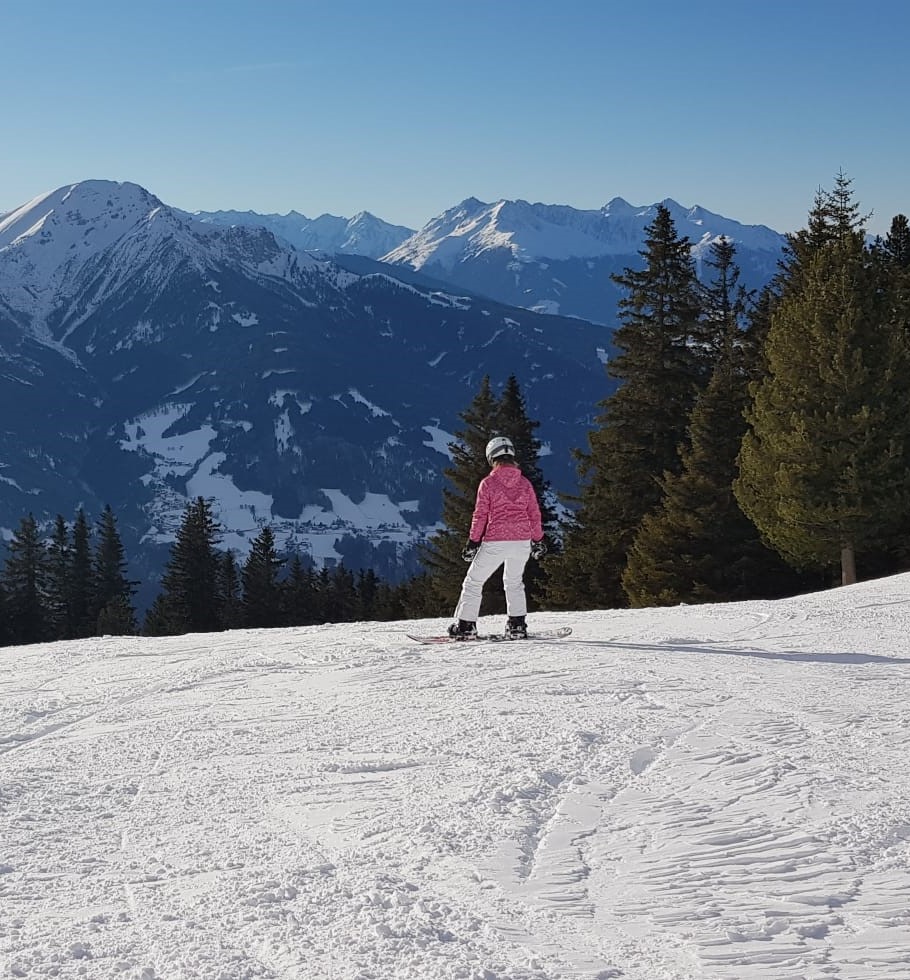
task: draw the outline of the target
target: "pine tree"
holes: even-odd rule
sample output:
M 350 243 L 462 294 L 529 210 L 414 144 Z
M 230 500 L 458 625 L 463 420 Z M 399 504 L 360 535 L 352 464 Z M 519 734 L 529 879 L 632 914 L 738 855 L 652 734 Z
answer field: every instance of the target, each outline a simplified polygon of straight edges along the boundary
M 379 600 L 380 582 L 378 577 L 372 569 L 362 570 L 357 575 L 355 588 L 357 597 L 357 607 L 356 620 L 361 621 L 372 621 L 379 618 Z
M 884 248 L 895 265 L 905 270 L 910 270 L 910 223 L 905 215 L 899 214 L 893 218 L 887 237 L 884 242 Z
M 93 610 L 94 583 L 89 524 L 84 510 L 80 508 L 77 512 L 73 526 L 69 594 L 69 624 L 67 635 L 72 638 L 82 638 L 94 635 L 96 626 Z
M 218 559 L 217 589 L 219 600 L 219 627 L 223 630 L 231 630 L 241 628 L 244 623 L 244 613 L 241 592 L 241 572 L 238 566 L 233 550 L 229 549 Z
M 334 613 L 331 596 L 332 584 L 331 573 L 325 564 L 314 577 L 314 601 L 313 605 L 314 623 L 319 624 L 334 621 L 332 617 Z
M 416 619 L 433 617 L 439 615 L 441 604 L 439 595 L 434 587 L 433 576 L 428 572 L 421 572 L 398 586 L 390 596 L 390 607 L 401 611 L 398 615 L 389 615 L 390 619 Z M 462 575 L 466 569 L 464 565 Z
M 766 348 L 767 376 L 756 385 L 739 462 L 740 474 L 733 488 L 742 507 L 772 545 L 794 566 L 826 568 L 840 564 L 842 583 L 856 581 L 855 555 L 877 548 L 907 520 L 908 508 L 910 389 L 905 381 L 910 373 L 910 353 L 904 336 L 894 323 L 872 261 L 865 247 L 862 221 L 849 195 L 849 181 L 841 176 L 836 193 L 823 198 L 826 207 L 816 209 L 813 227 L 827 230 L 822 242 L 804 250 L 792 279 L 784 281 L 780 301 L 773 313 Z
M 304 566 L 299 553 L 295 553 L 288 566 L 288 572 L 282 584 L 282 620 L 285 625 L 292 626 L 312 625 L 318 622 L 315 574 L 312 569 Z
M 765 360 L 765 347 L 770 326 L 772 312 L 778 300 L 777 296 L 770 287 L 765 287 L 758 295 L 754 303 L 749 306 L 746 312 L 746 327 L 742 337 L 743 369 L 749 382 L 757 382 L 763 378 L 767 372 Z
M 704 309 L 701 330 L 704 340 L 710 377 L 713 376 L 719 362 L 726 359 L 733 359 L 730 368 L 734 373 L 740 373 L 746 319 L 752 304 L 752 297 L 741 282 L 741 271 L 735 259 L 736 247 L 732 239 L 720 238 L 711 243 L 705 265 L 714 271 L 713 278 L 702 291 Z
M 892 221 L 889 232 L 884 241 L 878 241 L 874 251 L 881 280 L 881 288 L 887 292 L 894 322 L 903 325 L 906 335 L 910 341 L 910 225 L 906 216 L 899 214 Z
M 117 595 L 106 602 L 100 611 L 97 618 L 97 631 L 99 635 L 111 635 L 115 636 L 134 635 L 137 631 L 137 626 L 135 610 L 130 599 L 123 595 Z
M 284 562 L 276 553 L 274 534 L 269 526 L 265 526 L 253 541 L 242 571 L 242 586 L 244 622 L 247 627 L 274 627 L 281 624 L 281 589 L 279 583 L 279 571 Z
M 732 484 L 736 474 L 735 463 L 745 428 L 743 412 L 747 399 L 745 378 L 732 370 L 728 358 L 721 359 L 707 388 L 695 406 L 690 427 L 691 447 L 683 452 L 681 474 L 668 474 L 663 481 L 664 497 L 658 509 L 645 516 L 630 551 L 622 583 L 633 607 L 734 600 L 787 595 L 798 589 L 799 580 L 774 551 L 764 545 L 754 524 L 744 515 L 733 494 Z
M 808 216 L 806 228 L 786 235 L 786 243 L 778 274 L 772 284 L 773 291 L 779 296 L 792 292 L 799 292 L 803 287 L 803 274 L 813 258 L 830 244 L 862 236 L 866 218 L 860 214 L 860 205 L 853 199 L 852 180 L 841 171 L 835 178 L 834 191 L 818 190 Z
M 8 645 L 12 642 L 11 633 L 11 624 L 10 624 L 5 592 L 2 582 L 0 580 L 0 648 Z
M 47 557 L 34 516 L 30 514 L 21 520 L 8 545 L 8 554 L 2 576 L 10 642 L 16 644 L 26 644 L 40 642 L 48 638 L 47 575 Z
M 47 601 L 49 638 L 55 640 L 70 639 L 69 627 L 72 578 L 72 553 L 68 526 L 62 515 L 58 514 L 55 521 L 54 530 L 50 541 L 47 546 Z
M 357 611 L 358 603 L 353 573 L 340 564 L 328 574 L 324 596 L 324 605 L 323 609 L 325 621 L 334 623 L 349 622 L 354 621 Z
M 619 304 L 621 325 L 614 334 L 614 344 L 621 352 L 608 366 L 609 373 L 622 382 L 616 392 L 600 403 L 601 412 L 589 437 L 589 453 L 578 452 L 580 489 L 575 515 L 566 522 L 564 553 L 551 567 L 548 600 L 557 608 L 619 607 L 627 604 L 621 581 L 628 551 L 644 515 L 657 506 L 661 497 L 661 475 L 680 471 L 679 447 L 685 443 L 688 419 L 699 390 L 705 385 L 708 359 L 702 315 L 702 298 L 687 238 L 678 236 L 670 213 L 662 204 L 646 233 L 643 271 L 628 270 L 613 279 L 626 291 Z
M 691 416 L 689 444 L 681 449 L 681 472 L 665 474 L 662 480 L 663 498 L 657 508 L 644 517 L 635 536 L 622 577 L 623 587 L 633 607 L 747 597 L 754 586 L 747 571 L 753 553 L 762 548 L 755 528 L 742 513 L 731 492 L 736 460 L 745 427 L 743 412 L 747 397 L 742 325 L 747 299 L 739 282 L 739 269 L 735 262 L 735 245 L 723 238 L 712 244 L 708 265 L 715 269 L 715 278 L 706 289 L 705 344 L 716 364 L 710 383 L 696 403 Z
M 153 635 L 216 631 L 220 628 L 219 577 L 220 556 L 215 547 L 220 538 L 220 530 L 213 516 L 210 503 L 200 496 L 187 505 L 162 580 L 162 590 L 150 609 L 146 619 L 144 631 Z
M 105 634 L 130 635 L 136 632 L 135 611 L 130 600 L 135 591 L 134 584 L 128 580 L 125 554 L 112 509 L 108 504 L 102 513 L 97 529 L 97 541 L 93 561 L 93 583 L 94 587 L 93 604 L 97 630 Z

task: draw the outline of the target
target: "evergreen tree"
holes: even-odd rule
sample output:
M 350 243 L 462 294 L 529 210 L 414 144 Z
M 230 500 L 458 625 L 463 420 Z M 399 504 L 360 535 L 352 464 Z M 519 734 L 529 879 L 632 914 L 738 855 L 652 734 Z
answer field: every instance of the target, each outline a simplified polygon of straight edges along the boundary
M 830 244 L 856 238 L 862 236 L 866 218 L 860 214 L 860 205 L 853 200 L 852 181 L 841 171 L 835 179 L 834 191 L 818 190 L 808 217 L 806 228 L 786 235 L 786 243 L 778 274 L 773 283 L 774 292 L 781 297 L 789 292 L 799 292 L 803 287 L 803 274 L 813 258 Z
M 372 569 L 359 571 L 356 582 L 357 607 L 356 620 L 361 621 L 373 621 L 380 618 L 379 602 L 380 582 L 378 577 Z
M 713 243 L 707 264 L 715 270 L 715 278 L 706 289 L 705 339 L 716 365 L 710 382 L 693 409 L 689 433 L 689 444 L 681 449 L 681 472 L 665 474 L 662 480 L 663 498 L 657 508 L 644 517 L 635 536 L 622 577 L 623 587 L 633 607 L 748 597 L 755 584 L 750 573 L 753 553 L 764 551 L 754 527 L 742 513 L 731 492 L 736 460 L 745 427 L 743 412 L 747 397 L 742 324 L 747 298 L 739 282 L 739 269 L 735 262 L 735 245 L 725 238 Z
M 744 329 L 752 302 L 752 297 L 741 282 L 741 271 L 735 259 L 736 247 L 732 239 L 720 238 L 711 243 L 705 265 L 714 271 L 713 279 L 702 290 L 704 308 L 701 331 L 705 341 L 705 351 L 712 378 L 719 362 L 731 359 L 730 370 L 737 375 L 741 374 Z
M 253 541 L 242 571 L 243 608 L 245 625 L 249 627 L 274 627 L 281 624 L 282 603 L 279 582 L 279 571 L 284 562 L 276 553 L 274 534 L 269 526 L 265 526 Z
M 220 558 L 216 546 L 220 538 L 220 530 L 213 516 L 210 503 L 200 496 L 187 505 L 162 580 L 162 591 L 153 604 L 146 619 L 145 632 L 155 635 L 214 631 L 220 629 L 219 576 Z
M 117 595 L 107 601 L 100 611 L 97 618 L 97 631 L 99 635 L 113 635 L 117 636 L 134 635 L 137 631 L 137 626 L 135 610 L 129 598 L 123 595 Z
M 764 545 L 754 524 L 742 512 L 731 489 L 736 473 L 735 462 L 746 426 L 743 411 L 747 398 L 745 377 L 736 373 L 726 356 L 718 364 L 714 376 L 693 410 L 690 429 L 691 447 L 683 452 L 681 474 L 667 474 L 663 482 L 664 496 L 659 508 L 644 517 L 631 549 L 622 583 L 633 607 L 782 596 L 797 591 L 800 580 L 773 551 Z
M 662 204 L 646 233 L 643 271 L 628 270 L 613 279 L 626 291 L 620 303 L 620 325 L 613 338 L 621 353 L 608 365 L 609 373 L 622 382 L 618 390 L 600 404 L 601 412 L 589 437 L 589 453 L 578 452 L 580 489 L 575 515 L 565 523 L 564 553 L 550 570 L 549 602 L 557 608 L 617 607 L 627 603 L 621 581 L 628 551 L 644 515 L 657 506 L 661 497 L 660 476 L 680 471 L 679 448 L 685 442 L 688 419 L 698 392 L 705 385 L 709 353 L 702 315 L 702 296 L 687 238 L 678 236 L 670 212 Z
M 881 282 L 880 288 L 888 294 L 892 318 L 896 325 L 903 327 L 905 333 L 910 343 L 910 225 L 906 216 L 901 214 L 896 216 L 892 221 L 889 233 L 883 241 L 878 241 L 874 250 Z
M 159 592 L 146 612 L 143 622 L 142 633 L 147 636 L 159 636 L 172 635 L 179 632 L 168 600 L 163 593 Z
M 23 518 L 8 545 L 8 553 L 2 577 L 10 643 L 25 644 L 40 642 L 49 638 L 47 596 L 47 558 L 34 516 L 30 514 Z
M 381 582 L 378 589 L 377 602 L 378 609 L 376 618 L 385 621 L 401 620 L 415 617 L 409 617 L 406 605 L 406 597 L 408 589 L 408 583 L 403 583 L 393 586 L 386 582 Z
M 779 298 L 770 287 L 765 287 L 758 295 L 754 303 L 750 304 L 745 315 L 746 326 L 741 340 L 743 355 L 743 370 L 749 382 L 757 382 L 765 376 L 767 370 L 764 356 L 766 341 L 770 326 L 772 311 Z
M 11 636 L 11 625 L 9 619 L 5 591 L 0 580 L 0 647 L 8 646 L 12 641 Z
M 864 241 L 862 222 L 849 197 L 849 181 L 841 177 L 836 193 L 825 198 L 828 206 L 814 224 L 826 228 L 827 239 L 801 255 L 795 277 L 784 282 L 780 301 L 773 313 L 766 348 L 767 376 L 754 386 L 754 401 L 747 415 L 749 426 L 739 458 L 740 475 L 734 486 L 738 502 L 771 544 L 796 567 L 840 566 L 842 582 L 856 581 L 855 556 L 880 546 L 906 519 L 908 508 L 910 389 L 907 384 L 910 360 L 905 336 L 897 328 Z
M 135 611 L 130 600 L 135 591 L 134 584 L 127 579 L 127 564 L 115 517 L 111 508 L 108 504 L 102 513 L 97 529 L 97 540 L 93 562 L 93 581 L 94 589 L 93 602 L 97 631 L 108 634 L 129 635 L 136 633 Z M 102 630 L 101 619 L 106 626 Z
M 94 583 L 89 524 L 84 510 L 80 508 L 77 512 L 73 526 L 69 592 L 69 623 L 67 635 L 72 638 L 82 638 L 94 635 L 96 626 L 93 610 Z
M 288 626 L 314 625 L 318 621 L 316 610 L 317 604 L 315 574 L 312 569 L 304 566 L 299 553 L 295 553 L 288 566 L 288 572 L 282 584 L 282 619 L 284 624 Z
M 70 639 L 69 627 L 70 623 L 70 602 L 72 583 L 72 551 L 70 545 L 69 529 L 62 515 L 57 515 L 51 539 L 47 546 L 47 602 L 49 638 L 55 640 Z
M 439 616 L 441 601 L 435 588 L 432 575 L 428 572 L 422 572 L 399 585 L 389 596 L 391 608 L 400 610 L 399 614 L 390 614 L 388 618 L 395 619 L 415 619 Z M 465 572 L 467 566 L 463 566 Z
M 314 601 L 313 605 L 314 623 L 319 624 L 330 622 L 334 622 L 331 597 L 332 581 L 331 574 L 328 568 L 324 565 L 314 577 Z
M 237 564 L 233 550 L 229 550 L 219 557 L 218 564 L 217 588 L 219 599 L 219 627 L 224 630 L 231 630 L 241 628 L 244 623 L 244 613 L 241 592 L 241 572 Z
M 325 585 L 323 613 L 327 622 L 337 623 L 354 621 L 357 612 L 358 603 L 353 573 L 340 564 L 331 571 L 327 577 Z
M 896 267 L 906 271 L 910 271 L 910 223 L 905 215 L 899 214 L 893 218 L 888 234 L 885 239 L 883 245 L 886 254 Z

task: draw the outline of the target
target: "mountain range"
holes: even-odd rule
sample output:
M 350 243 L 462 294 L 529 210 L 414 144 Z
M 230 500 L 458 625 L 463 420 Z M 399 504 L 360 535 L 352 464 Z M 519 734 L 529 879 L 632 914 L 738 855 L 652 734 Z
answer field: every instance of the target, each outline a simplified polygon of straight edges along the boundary
M 210 497 L 224 530 L 223 543 L 243 556 L 262 525 L 271 524 L 281 548 L 297 549 L 317 564 L 342 560 L 392 578 L 415 568 L 414 548 L 439 521 L 449 441 L 485 375 L 500 389 L 510 374 L 517 376 L 544 447 L 543 467 L 555 490 L 574 490 L 573 448 L 583 447 L 599 401 L 611 390 L 604 365 L 610 354 L 615 303 L 589 319 L 578 311 L 591 306 L 599 269 L 635 263 L 649 212 L 615 200 L 599 213 L 507 201 L 493 206 L 469 200 L 413 234 L 365 213 L 350 220 L 228 212 L 190 214 L 171 207 L 137 184 L 90 180 L 62 187 L 0 216 L 0 533 L 8 537 L 25 513 L 49 523 L 58 512 L 70 519 L 78 506 L 97 516 L 106 503 L 114 508 L 137 579 L 155 581 L 188 499 Z M 685 220 L 701 230 L 696 255 L 717 235 L 738 233 L 750 268 L 772 271 L 783 238 L 693 209 Z M 592 286 L 575 299 L 569 280 L 576 274 Z
M 298 247 L 336 255 L 356 254 L 423 273 L 456 288 L 484 294 L 510 305 L 614 325 L 619 292 L 610 275 L 639 264 L 646 228 L 654 220 L 657 204 L 635 207 L 617 196 L 599 210 L 581 210 L 562 205 L 531 204 L 523 200 L 485 203 L 471 197 L 438 216 L 416 231 L 385 223 L 365 211 L 348 220 L 327 215 L 311 220 L 292 212 L 287 215 L 256 215 L 250 212 L 199 212 L 199 219 L 218 224 L 261 224 Z M 786 237 L 763 225 L 745 225 L 697 206 L 688 209 L 669 198 L 661 202 L 669 211 L 679 233 L 689 238 L 699 274 L 708 279 L 711 271 L 704 266 L 712 243 L 722 236 L 735 241 L 743 284 L 758 290 L 775 274 Z

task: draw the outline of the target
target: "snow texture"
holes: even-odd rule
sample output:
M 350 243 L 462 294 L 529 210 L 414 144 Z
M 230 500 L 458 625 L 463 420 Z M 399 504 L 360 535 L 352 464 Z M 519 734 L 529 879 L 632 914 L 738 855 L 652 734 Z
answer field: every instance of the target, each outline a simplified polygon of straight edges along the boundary
M 897 980 L 910 976 L 910 744 L 910 574 L 785 601 L 530 616 L 531 627 L 574 626 L 572 637 L 556 642 L 420 646 L 404 638 L 405 631 L 439 632 L 445 619 L 161 638 L 103 638 L 0 651 L 0 976 L 147 980 L 285 978 L 364 980 L 609 980 Z

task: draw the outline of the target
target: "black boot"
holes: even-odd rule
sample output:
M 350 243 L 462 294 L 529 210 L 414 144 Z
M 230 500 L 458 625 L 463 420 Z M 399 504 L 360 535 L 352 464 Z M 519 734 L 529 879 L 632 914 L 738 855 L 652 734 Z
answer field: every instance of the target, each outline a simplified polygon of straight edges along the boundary
M 510 639 L 523 639 L 528 637 L 527 628 L 525 616 L 510 616 L 507 623 L 506 634 Z
M 459 620 L 458 622 L 450 625 L 447 632 L 450 637 L 460 640 L 466 640 L 475 638 L 477 634 L 476 623 L 472 621 Z

